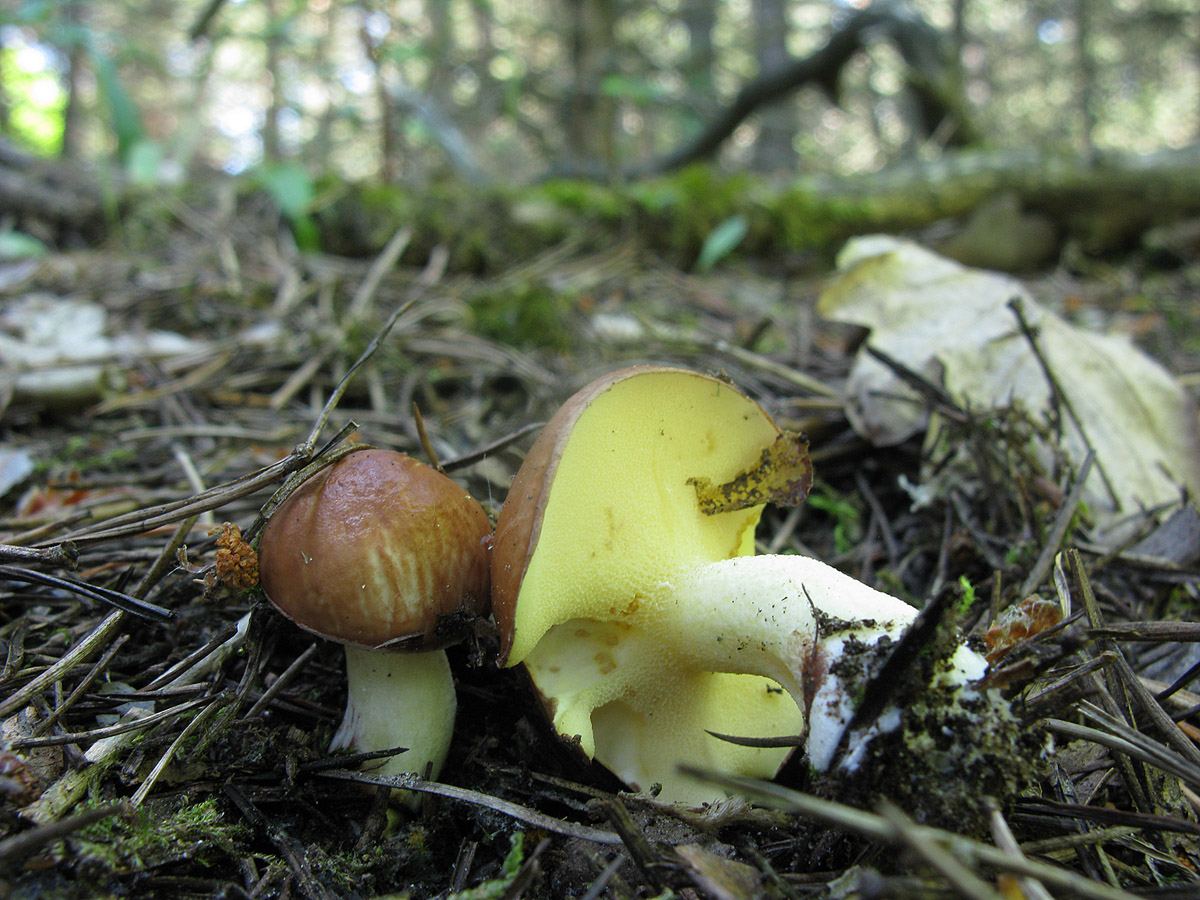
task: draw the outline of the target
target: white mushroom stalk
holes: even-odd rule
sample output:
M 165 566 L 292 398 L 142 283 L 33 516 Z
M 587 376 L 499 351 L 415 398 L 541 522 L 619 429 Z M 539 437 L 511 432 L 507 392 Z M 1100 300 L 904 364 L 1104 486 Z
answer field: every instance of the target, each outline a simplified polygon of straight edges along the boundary
M 840 656 L 898 638 L 918 612 L 907 603 L 869 587 L 817 560 L 796 556 L 770 555 L 724 559 L 683 573 L 642 598 L 635 612 L 616 621 L 573 619 L 550 628 L 524 662 L 540 692 L 554 699 L 553 724 L 560 734 L 578 736 L 581 749 L 626 782 L 644 788 L 656 783 L 670 787 L 671 797 L 707 797 L 707 788 L 685 784 L 668 768 L 683 759 L 680 749 L 713 763 L 703 745 L 727 742 L 706 732 L 721 727 L 719 714 L 705 722 L 701 715 L 690 729 L 669 726 L 661 730 L 676 750 L 670 753 L 650 737 L 663 713 L 664 695 L 676 695 L 701 673 L 760 676 L 754 692 L 775 693 L 782 708 L 786 703 L 776 686 L 786 691 L 799 714 L 780 709 L 776 728 L 802 721 L 805 753 L 812 767 L 823 772 L 842 746 L 846 767 L 855 768 L 865 742 L 899 720 L 886 714 L 859 735 L 844 735 L 854 711 L 854 694 L 863 683 L 837 676 L 831 669 Z M 962 684 L 983 674 L 984 659 L 963 646 L 944 669 L 946 685 Z M 727 714 L 728 725 L 740 724 L 736 708 Z M 680 732 L 692 736 L 681 744 Z
M 804 444 L 782 433 L 762 408 L 721 381 L 682 370 L 645 367 L 615 373 L 582 390 L 551 420 L 518 473 L 497 525 L 493 567 L 493 605 L 507 664 L 524 663 L 557 731 L 637 790 L 659 785 L 662 799 L 695 804 L 719 798 L 713 788 L 678 774 L 680 764 L 732 774 L 773 777 L 791 753 L 789 746 L 770 746 L 771 740 L 798 735 L 814 768 L 830 767 L 840 749 L 845 766 L 856 766 L 869 740 L 899 723 L 894 710 L 886 710 L 858 734 L 846 735 L 858 694 L 917 613 L 913 607 L 812 559 L 795 556 L 754 556 L 754 530 L 765 500 L 804 494 L 812 475 Z M 951 688 L 983 674 L 983 659 L 961 647 L 930 678 Z
M 442 770 L 451 743 L 456 711 L 454 680 L 446 653 L 440 650 L 417 653 L 390 653 L 348 646 L 345 650 L 348 689 L 344 717 L 330 744 L 330 749 L 369 752 L 403 748 L 405 752 L 364 764 L 373 774 L 390 776 L 409 773 L 434 775 Z

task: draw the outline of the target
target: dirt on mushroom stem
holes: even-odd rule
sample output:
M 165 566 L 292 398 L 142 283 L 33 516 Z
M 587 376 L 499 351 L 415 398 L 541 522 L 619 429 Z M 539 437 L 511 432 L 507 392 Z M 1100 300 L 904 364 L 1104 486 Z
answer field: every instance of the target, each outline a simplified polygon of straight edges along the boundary
M 824 772 L 803 763 L 788 764 L 778 780 L 854 806 L 872 808 L 882 797 L 894 801 L 919 823 L 986 836 L 990 810 L 1003 806 L 1034 784 L 1043 771 L 1050 742 L 1045 731 L 1029 727 L 1014 714 L 1010 700 L 996 690 L 948 683 L 937 677 L 962 640 L 955 629 L 949 627 L 904 672 L 885 716 L 892 716 L 887 728 L 878 729 L 860 746 L 852 735 L 841 756 Z M 830 674 L 840 678 L 848 692 L 857 696 L 894 650 L 894 642 L 886 639 L 867 646 L 851 639 L 856 645 L 830 663 Z M 854 753 L 853 767 L 841 763 Z

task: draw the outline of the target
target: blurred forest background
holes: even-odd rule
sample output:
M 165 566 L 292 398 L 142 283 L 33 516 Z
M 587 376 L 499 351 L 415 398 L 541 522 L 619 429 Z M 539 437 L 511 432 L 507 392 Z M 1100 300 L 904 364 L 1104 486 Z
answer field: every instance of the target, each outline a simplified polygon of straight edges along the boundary
M 699 161 L 755 180 L 737 182 L 727 207 L 703 211 L 689 251 L 725 223 L 725 242 L 762 250 L 764 231 L 794 248 L 843 237 L 772 215 L 762 222 L 738 206 L 738 196 L 761 198 L 805 184 L 798 198 L 810 207 L 816 179 L 851 177 L 916 165 L 917 200 L 910 183 L 882 209 L 833 209 L 864 227 L 917 224 L 971 208 L 1000 189 L 1015 189 L 1027 205 L 1051 207 L 1063 190 L 1077 203 L 1079 172 L 1106 166 L 1128 175 L 1129 153 L 1157 162 L 1187 160 L 1200 132 L 1200 11 L 1185 0 L 893 0 L 826 2 L 802 0 L 533 0 L 378 0 L 344 3 L 327 0 L 6 0 L 0 7 L 0 201 L 10 212 L 54 213 L 77 224 L 102 213 L 118 186 L 170 185 L 222 173 L 265 188 L 297 226 L 302 244 L 322 245 L 315 220 L 344 236 L 344 251 L 376 250 L 391 227 L 363 228 L 366 247 L 347 237 L 356 228 L 309 216 L 329 212 L 346 182 L 421 188 L 448 180 L 499 191 L 572 177 L 609 185 L 669 174 Z M 61 178 L 31 182 L 31 157 L 105 163 L 90 190 Z M 930 194 L 922 185 L 944 183 L 948 172 L 934 166 L 952 150 L 972 160 L 952 172 L 990 175 L 967 189 Z M 560 186 L 544 188 L 538 200 L 604 214 L 613 199 Z M 641 210 L 660 211 L 678 198 L 671 191 L 643 192 L 632 197 Z M 1171 209 L 1190 206 L 1194 184 L 1172 175 Z M 534 202 L 517 214 L 540 225 L 554 217 Z M 1102 249 L 1111 242 L 1112 226 L 1089 230 Z M 1141 167 L 1126 188 L 1144 194 Z M 712 194 L 707 175 L 693 193 Z M 831 218 L 826 203 L 811 218 Z
M 1059 385 L 1102 395 L 1124 368 L 1072 336 L 1073 367 L 1052 371 L 1039 352 L 1036 385 L 1053 387 L 1054 418 L 1036 422 L 1008 395 L 960 402 L 930 382 L 918 395 L 950 423 L 926 444 L 920 433 L 885 441 L 851 421 L 859 359 L 875 362 L 855 315 L 821 308 L 841 267 L 842 299 L 924 285 L 944 264 L 923 249 L 1023 279 L 958 272 L 922 292 L 921 326 L 982 298 L 1037 351 L 1048 320 L 1023 318 L 1035 300 L 1073 325 L 1126 333 L 1179 377 L 1186 416 L 1162 428 L 1122 427 L 1103 405 L 1090 434 L 1121 438 L 1116 458 L 1168 476 L 1155 451 L 1193 434 L 1200 342 L 1200 3 L 1178 0 L 0 0 L 0 548 L 0 616 L 0 896 L 22 898 L 166 897 L 650 897 L 852 897 L 844 872 L 862 869 L 863 896 L 1000 897 L 996 891 L 957 891 L 892 816 L 839 836 L 802 815 L 694 820 L 641 799 L 614 803 L 615 779 L 560 747 L 521 673 L 498 666 L 489 623 L 453 654 L 461 723 L 442 780 L 473 793 L 396 824 L 381 789 L 370 799 L 328 775 L 330 739 L 346 700 L 342 649 L 287 624 L 253 584 L 222 580 L 238 528 L 253 543 L 277 487 L 293 485 L 347 438 L 438 459 L 495 516 L 537 428 L 574 388 L 623 365 L 656 360 L 727 375 L 786 427 L 811 437 L 818 481 L 803 508 L 769 511 L 759 536 L 765 550 L 811 554 L 886 590 L 955 610 L 978 637 L 1007 608 L 1064 594 L 1051 567 L 1058 550 L 1082 546 L 1097 590 L 1079 581 L 1089 619 L 1030 643 L 995 682 L 1015 696 L 1041 678 L 1023 721 L 1078 719 L 1107 729 L 1056 753 L 1037 800 L 1011 804 L 1022 851 L 1061 863 L 1056 896 L 1195 898 L 1197 845 L 1200 782 L 1196 639 L 1156 627 L 1195 622 L 1200 525 L 1190 503 L 1178 528 L 1115 552 L 1091 539 L 1083 481 L 1092 463 L 1028 450 L 1034 436 L 1086 435 Z M 859 285 L 852 238 L 885 231 L 920 242 L 921 260 Z M 1103 672 L 1123 711 L 1150 689 L 1190 731 L 1155 718 L 1093 719 L 1074 708 Z M 902 375 L 922 370 L 934 349 L 975 347 L 960 330 L 916 330 L 917 362 L 888 361 Z M 799 756 L 781 784 L 821 791 Z M 149 602 L 159 619 L 110 610 L 114 598 Z M 607 820 L 607 844 L 579 837 L 577 823 Z M 1160 732 L 1190 754 L 1171 776 Z M 708 845 L 721 828 L 721 855 L 685 856 L 670 848 Z M 1096 629 L 1095 596 L 1123 632 Z M 753 886 L 722 894 L 715 873 Z M 927 794 L 932 806 L 959 790 L 957 782 Z M 983 804 L 972 774 L 960 788 Z

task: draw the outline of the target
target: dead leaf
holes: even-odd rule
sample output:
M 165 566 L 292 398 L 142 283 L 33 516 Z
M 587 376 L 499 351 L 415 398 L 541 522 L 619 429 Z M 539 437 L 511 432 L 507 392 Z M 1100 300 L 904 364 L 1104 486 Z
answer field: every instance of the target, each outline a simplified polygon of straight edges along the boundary
M 1061 448 L 1078 469 L 1091 447 L 1096 459 L 1082 495 L 1101 533 L 1096 537 L 1113 546 L 1140 525 L 1143 511 L 1178 502 L 1185 487 L 1194 497 L 1200 489 L 1200 433 L 1195 406 L 1177 380 L 1123 336 L 1095 334 L 1074 326 L 1036 303 L 1018 280 L 968 268 L 906 241 L 884 235 L 851 240 L 838 259 L 841 273 L 819 300 L 818 311 L 827 318 L 870 328 L 869 344 L 941 388 L 961 407 L 979 412 L 1017 406 L 1051 430 L 1058 421 L 1061 434 L 1033 447 L 1049 469 L 1056 449 Z M 895 444 L 927 429 L 927 440 L 935 440 L 939 430 L 922 395 L 864 348 L 857 355 L 846 388 L 847 415 L 858 432 L 879 445 Z M 1037 351 L 1010 305 L 1015 300 L 1032 331 Z

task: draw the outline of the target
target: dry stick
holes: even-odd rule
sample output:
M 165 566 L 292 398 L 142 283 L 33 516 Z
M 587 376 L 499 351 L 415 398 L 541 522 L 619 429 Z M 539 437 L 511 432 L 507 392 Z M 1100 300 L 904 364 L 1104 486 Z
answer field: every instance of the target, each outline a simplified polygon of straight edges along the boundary
M 56 724 L 59 720 L 74 704 L 93 683 L 99 675 L 108 665 L 116 654 L 129 638 L 127 634 L 119 636 L 82 678 L 80 682 L 72 691 L 52 712 L 48 717 L 38 724 L 32 733 L 33 738 L 43 734 Z
M 1066 553 L 1067 567 L 1081 594 L 1086 615 L 1090 626 L 1097 627 L 1103 624 L 1102 614 L 1077 550 L 1071 548 Z M 1139 811 L 1149 813 L 1153 809 L 1149 794 L 1147 773 L 1143 770 L 1139 771 L 1133 764 L 1133 757 L 1126 755 L 1117 755 L 1114 760 Z M 1110 713 L 1128 723 L 1134 720 L 1130 699 L 1121 678 L 1113 674 L 1109 665 L 1104 671 L 1104 679 L 1109 691 L 1101 694 L 1102 699 L 1113 706 Z M 1096 641 L 1097 648 L 1102 652 L 1110 652 L 1119 657 L 1121 653 L 1114 641 L 1102 638 Z M 1093 679 L 1099 686 L 1099 676 Z
M 1062 388 L 1043 353 L 1037 338 L 1037 331 L 1027 320 L 1018 298 L 1014 298 L 1006 304 L 1016 317 L 1020 330 L 1027 341 L 1041 369 L 1052 394 L 1054 402 L 1063 408 L 1088 449 L 1092 452 L 1092 443 L 1068 396 Z M 1114 506 L 1118 505 L 1117 495 L 1110 479 L 1101 464 L 1097 463 L 1097 471 Z
M 10 746 L 17 749 L 51 746 L 57 746 L 85 742 L 93 742 L 121 735 L 154 725 L 195 708 L 204 702 L 203 697 L 195 700 L 186 701 L 167 709 L 136 718 L 124 719 L 116 724 L 82 732 L 35 738 L 16 738 L 11 741 Z
M 1081 502 L 1085 483 L 1094 461 L 1094 452 L 1089 449 L 1080 468 L 1074 483 L 1066 495 L 1057 513 L 1053 526 L 1037 559 L 1020 587 L 1020 596 L 1027 596 L 1044 581 L 1052 566 L 1054 559 Z
M 24 531 L 9 534 L 6 539 L 11 546 L 27 546 L 35 542 L 40 541 L 47 535 L 56 533 L 65 528 L 71 527 L 81 522 L 90 520 L 93 514 L 90 509 L 80 509 L 62 514 L 50 520 L 38 524 L 28 528 Z M 70 545 L 70 541 L 63 542 Z M 26 524 L 19 522 L 13 524 Z
M 943 875 L 955 890 L 968 900 L 1004 900 L 999 893 L 968 868 L 947 849 L 938 842 L 934 836 L 917 828 L 917 823 L 891 802 L 884 800 L 879 803 L 879 814 L 894 827 L 896 839 Z
M 140 806 L 169 763 L 174 757 L 184 742 L 212 719 L 214 715 L 228 703 L 227 697 L 218 697 L 210 702 L 180 733 L 164 752 L 143 782 L 134 793 L 130 802 L 135 807 Z
M 739 363 L 769 373 L 794 386 L 817 396 L 840 399 L 837 390 L 812 377 L 731 342 L 722 339 L 714 342 L 713 349 L 732 358 Z
M 305 465 L 311 458 L 311 448 L 302 445 L 286 458 L 261 469 L 215 487 L 201 494 L 138 510 L 78 529 L 64 536 L 61 540 L 70 540 L 82 544 L 101 543 L 115 538 L 141 534 L 161 526 L 176 523 L 181 517 L 196 515 L 208 510 L 214 509 L 253 493 L 279 480 L 281 476 Z
M 334 353 L 331 348 L 325 348 L 314 356 L 308 358 L 285 379 L 284 383 L 272 394 L 268 401 L 268 407 L 275 412 L 284 408 L 304 386 L 321 370 Z
M 895 566 L 900 554 L 896 537 L 883 505 L 867 480 L 861 469 L 854 469 L 855 483 L 860 495 L 864 498 L 871 512 L 872 516 L 878 524 L 881 538 L 883 542 L 890 566 Z
M 411 407 L 413 417 L 417 432 L 419 442 L 431 466 L 439 472 L 445 471 L 439 460 L 426 430 L 423 417 L 416 401 L 414 400 Z
M 992 807 L 989 817 L 989 824 L 993 839 L 999 848 L 1014 858 L 1023 858 L 1022 850 L 1000 810 Z M 1033 878 L 1020 878 L 1018 881 L 1020 890 L 1024 896 L 1030 900 L 1055 900 L 1042 883 Z
M 442 466 L 445 471 L 451 471 L 471 465 L 483 459 L 489 455 L 499 451 L 529 434 L 540 430 L 545 423 L 538 421 L 526 425 L 482 447 L 443 463 Z
M 1047 707 L 1052 701 L 1053 697 L 1079 681 L 1112 664 L 1116 658 L 1116 654 L 1110 651 L 1105 651 L 1072 668 L 1067 674 L 1026 698 L 1025 705 L 1031 715 L 1037 715 L 1036 711 L 1038 707 Z
M 1022 811 L 1033 813 L 1044 813 L 1089 822 L 1129 826 L 1142 830 L 1180 833 L 1200 837 L 1200 824 L 1184 818 L 1161 814 L 1145 814 L 1103 806 L 1081 804 L 1077 802 L 1058 801 L 1047 798 L 1039 799 L 1030 799 L 1020 804 Z
M 1090 877 L 1100 881 L 1101 873 L 1111 885 L 1119 886 L 1120 882 L 1115 872 L 1111 858 L 1102 845 L 1096 844 L 1090 847 L 1080 846 L 1075 853 L 1075 858 Z M 1053 787 L 1061 801 L 1078 805 L 1078 794 L 1074 783 L 1056 758 L 1052 763 L 1053 775 Z M 1082 821 L 1073 823 L 1078 834 L 1084 835 L 1088 833 L 1088 824 Z
M 1147 736 L 1117 716 L 1089 702 L 1082 702 L 1078 710 L 1089 719 L 1108 728 L 1109 732 L 1140 748 L 1145 761 L 1153 765 L 1169 765 L 1171 772 L 1192 783 L 1193 787 L 1200 787 L 1200 766 L 1188 757 Z
M 306 461 L 312 460 L 317 441 L 356 373 L 375 354 L 402 314 L 416 304 L 420 297 L 415 295 L 399 305 L 390 315 L 368 345 L 340 379 L 314 423 L 307 438 L 297 448 L 293 456 L 307 454 Z M 270 514 L 306 480 L 322 468 L 328 466 L 356 448 L 343 448 L 339 451 L 333 451 L 332 447 L 357 426 L 349 422 L 326 444 L 326 448 L 316 453 L 316 459 L 302 468 L 294 469 L 262 508 L 252 525 L 244 531 L 244 539 L 249 543 L 255 538 Z
M 308 853 L 303 845 L 280 827 L 272 824 L 245 794 L 242 790 L 232 783 L 226 783 L 223 787 L 223 792 L 238 808 L 249 823 L 271 841 L 279 851 L 299 885 L 300 893 L 311 900 L 333 900 L 333 895 L 312 874 Z
M 664 856 L 647 838 L 636 824 L 624 803 L 618 798 L 614 797 L 603 804 L 608 817 L 634 862 L 645 878 L 660 892 L 666 892 L 671 886 L 663 870 L 667 861 Z
M 16 860 L 28 855 L 44 845 L 65 837 L 83 828 L 116 814 L 124 813 L 128 808 L 126 804 L 118 803 L 95 808 L 61 820 L 41 825 L 0 841 L 0 862 Z
M 346 311 L 346 318 L 351 321 L 362 318 L 376 293 L 383 279 L 392 269 L 411 240 L 413 232 L 411 226 L 403 226 L 395 232 L 383 249 L 371 264 L 366 275 L 356 291 Z
M 270 704 L 273 700 L 302 669 L 318 650 L 318 644 L 313 643 L 294 660 L 287 667 L 242 717 L 243 721 L 252 719 Z
M 238 630 L 238 625 L 229 625 L 206 643 L 173 664 L 146 684 L 142 690 L 147 691 L 154 691 L 166 685 L 182 672 L 194 665 L 200 660 L 206 657 L 236 634 Z
M 52 665 L 0 702 L 0 718 L 9 715 L 21 708 L 50 685 L 60 680 L 72 669 L 108 643 L 123 623 L 126 613 L 120 610 L 115 610 L 105 617 L 93 631 L 83 638 L 62 657 Z
M 540 873 L 539 859 L 543 852 L 549 847 L 551 842 L 549 838 L 543 838 L 535 847 L 520 867 L 507 886 L 498 896 L 498 900 L 518 900 L 537 879 Z
M 144 729 L 165 714 L 173 715 L 205 702 L 207 698 L 198 698 L 189 704 L 181 704 L 161 713 L 130 720 L 117 726 L 128 725 L 130 729 L 95 741 L 86 751 L 85 756 L 91 764 L 88 768 L 69 771 L 56 782 L 33 804 L 24 811 L 25 815 L 37 822 L 52 821 L 82 797 L 90 783 L 111 765 L 120 751 L 128 747 Z M 240 647 L 245 635 L 244 627 L 231 638 L 171 682 L 172 686 L 195 682 L 223 663 L 228 654 Z M 74 735 L 77 740 L 83 736 Z
M 413 774 L 384 776 L 343 769 L 320 772 L 323 777 L 436 795 L 487 808 L 540 829 L 567 836 L 604 844 L 617 845 L 624 843 L 621 836 L 615 833 L 558 819 L 508 801 L 479 792 L 427 780 Z
M 315 446 L 329 418 L 343 396 L 355 374 L 376 352 L 401 316 L 416 303 L 419 297 L 412 297 L 400 305 L 394 310 L 362 353 L 348 369 L 343 377 L 335 387 L 314 424 L 306 441 L 307 444 Z
M 1118 735 L 1111 732 L 1057 719 L 1047 719 L 1044 723 L 1048 729 L 1075 739 L 1087 740 L 1116 751 L 1120 754 L 1138 759 L 1185 780 L 1190 780 L 1195 784 L 1200 784 L 1197 771 L 1189 771 L 1186 761 L 1165 748 L 1153 748 L 1140 745 L 1128 735 Z
M 61 679 L 68 672 L 110 642 L 122 626 L 127 614 L 119 609 L 111 613 L 88 635 L 52 666 L 0 703 L 0 718 L 20 708 L 49 685 Z M 90 769 L 70 771 L 51 786 L 26 814 L 31 819 L 42 822 L 54 820 L 82 796 L 89 781 Z M 181 522 L 157 559 L 131 592 L 131 596 L 143 599 L 175 563 L 175 555 L 182 546 L 195 521 L 194 515 Z
M 629 857 L 623 852 L 616 854 L 595 879 L 585 894 L 581 896 L 579 900 L 597 900 L 604 893 L 610 882 Z
M 1176 722 L 1163 708 L 1151 692 L 1143 685 L 1138 676 L 1123 655 L 1119 654 L 1116 661 L 1116 671 L 1123 678 L 1127 689 L 1133 699 L 1150 720 L 1155 724 L 1167 742 L 1178 752 L 1200 767 L 1200 749 L 1185 735 Z
M 125 620 L 126 613 L 119 610 L 113 610 L 84 638 L 67 652 L 59 661 L 0 703 L 0 717 L 14 712 L 61 678 L 111 640 Z M 193 517 L 182 522 L 158 558 L 130 593 L 133 598 L 142 599 L 174 563 L 175 556 L 197 519 Z
M 180 444 L 172 443 L 171 450 L 194 494 L 204 493 L 205 487 L 203 481 L 190 456 Z M 215 523 L 210 509 L 201 515 L 201 520 L 205 526 L 212 527 Z
M 895 825 L 878 815 L 795 791 L 773 783 L 739 776 L 729 776 L 684 766 L 681 771 L 705 781 L 723 786 L 759 802 L 839 828 L 888 845 L 896 844 L 899 839 Z M 1138 900 L 1137 896 L 1121 889 L 1085 878 L 1071 871 L 1024 857 L 1014 857 L 1001 849 L 963 836 L 921 825 L 914 825 L 913 829 L 944 845 L 967 863 L 985 864 L 1004 872 L 1036 878 L 1046 884 L 1069 891 L 1091 900 Z
M 72 578 L 56 576 L 32 570 L 5 565 L 0 565 L 0 577 L 58 588 L 91 599 L 100 601 L 123 611 L 143 618 L 167 621 L 173 617 L 173 613 L 166 609 L 112 589 L 94 585 Z
M 1090 629 L 1090 634 L 1095 637 L 1104 637 L 1125 640 L 1152 642 L 1200 642 L 1200 623 L 1194 622 L 1166 621 L 1147 621 L 1147 622 L 1103 624 Z
M 1027 841 L 1019 845 L 1019 849 L 1025 854 L 1035 856 L 1043 856 L 1062 851 L 1069 851 L 1090 847 L 1094 845 L 1131 836 L 1138 833 L 1141 829 L 1125 825 L 1104 828 L 1056 837 Z
M 77 549 L 69 542 L 46 548 L 30 548 L 6 544 L 0 544 L 0 562 L 9 563 L 20 563 L 25 565 L 74 566 L 78 557 Z

